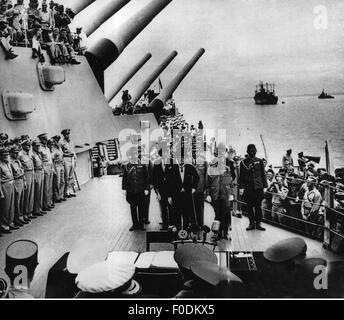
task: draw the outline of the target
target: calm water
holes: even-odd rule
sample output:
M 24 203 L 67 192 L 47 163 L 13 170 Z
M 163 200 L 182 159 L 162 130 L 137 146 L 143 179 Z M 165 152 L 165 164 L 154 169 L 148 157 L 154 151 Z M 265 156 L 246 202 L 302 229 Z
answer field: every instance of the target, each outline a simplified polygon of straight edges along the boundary
M 244 155 L 248 143 L 255 143 L 258 149 L 258 156 L 265 157 L 260 137 L 262 133 L 270 162 L 274 165 L 281 165 L 281 159 L 287 149 L 292 148 L 294 160 L 296 160 L 298 152 L 303 151 L 305 155 L 321 156 L 321 166 L 325 166 L 325 155 L 324 150 L 325 140 L 330 140 L 335 167 L 344 166 L 344 95 L 336 95 L 334 100 L 320 100 L 313 96 L 291 97 L 283 98 L 284 104 L 280 101 L 278 105 L 272 106 L 256 106 L 252 98 L 228 101 L 177 101 L 179 110 L 190 124 L 196 124 L 201 119 L 207 129 L 226 129 L 227 145 L 232 145 L 239 155 Z M 207 139 L 215 135 L 209 131 Z

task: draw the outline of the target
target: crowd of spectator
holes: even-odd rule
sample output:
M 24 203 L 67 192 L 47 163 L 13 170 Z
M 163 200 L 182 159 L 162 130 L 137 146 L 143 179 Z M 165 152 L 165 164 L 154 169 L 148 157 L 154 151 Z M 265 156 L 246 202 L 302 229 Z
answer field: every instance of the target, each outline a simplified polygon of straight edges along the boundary
M 333 210 L 328 210 L 329 218 L 332 228 L 341 233 L 344 233 L 343 223 L 344 211 L 343 193 L 344 189 L 344 178 L 343 169 L 336 169 L 335 176 L 329 175 L 325 168 L 315 168 L 316 164 L 305 157 L 300 152 L 304 159 L 304 166 L 294 166 L 291 154 L 291 150 L 288 150 L 282 161 L 282 166 L 277 173 L 271 166 L 267 168 L 266 174 L 268 185 L 262 203 L 263 217 L 266 220 L 304 232 L 316 238 L 322 239 L 323 235 L 324 217 L 325 209 L 331 205 L 326 202 L 325 192 L 326 188 L 332 189 L 334 197 Z
M 32 47 L 32 58 L 38 58 L 41 63 L 46 62 L 42 50 L 46 50 L 50 58 L 52 64 L 59 63 L 81 64 L 75 57 L 78 53 L 80 55 L 84 53 L 85 49 L 83 45 L 83 36 L 81 28 L 77 28 L 75 33 L 71 32 L 69 26 L 75 14 L 69 9 L 53 1 L 47 2 L 43 0 L 40 7 L 38 0 L 30 0 L 28 7 L 24 6 L 24 0 L 15 0 L 17 1 L 14 5 L 11 0 L 0 0 L 0 42 L 5 54 L 5 59 L 14 59 L 18 56 L 13 48 L 16 46 Z

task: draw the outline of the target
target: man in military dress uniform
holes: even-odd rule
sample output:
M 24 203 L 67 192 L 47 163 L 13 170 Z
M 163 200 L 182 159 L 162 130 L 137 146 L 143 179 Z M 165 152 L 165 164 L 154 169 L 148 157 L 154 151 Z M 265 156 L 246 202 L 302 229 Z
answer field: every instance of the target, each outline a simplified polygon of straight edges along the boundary
M 52 187 L 53 169 L 53 165 L 51 153 L 49 148 L 47 144 L 48 140 L 47 134 L 43 133 L 38 136 L 39 140 L 40 140 L 41 144 L 40 152 L 42 157 L 44 177 L 43 184 L 43 202 L 42 206 L 44 211 L 51 211 L 51 210 L 54 206 L 52 203 Z
M 32 143 L 33 150 L 32 155 L 34 167 L 34 201 L 33 216 L 43 216 L 41 215 L 48 213 L 42 210 L 43 198 L 43 183 L 44 179 L 43 164 L 42 157 L 40 152 L 41 144 L 39 140 L 34 140 Z
M 1 148 L 0 151 L 0 224 L 2 233 L 9 233 L 13 230 L 19 228 L 14 226 L 14 180 L 10 160 L 10 156 L 8 148 Z
M 76 164 L 76 155 L 73 142 L 70 138 L 70 129 L 65 129 L 60 132 L 63 136 L 61 143 L 61 147 L 63 152 L 64 161 L 65 177 L 65 196 L 68 197 L 75 197 L 76 195 L 74 189 L 75 183 L 74 179 L 74 175 Z
M 137 230 L 135 229 L 145 230 L 144 225 L 144 197 L 149 194 L 149 176 L 148 169 L 146 165 L 142 164 L 138 156 L 138 152 L 137 147 L 131 147 L 127 154 L 129 162 L 124 168 L 122 183 L 122 189 L 126 191 L 126 200 L 130 205 L 132 221 L 133 224 L 129 231 Z
M 261 205 L 264 195 L 264 188 L 268 188 L 263 161 L 256 157 L 257 150 L 254 144 L 250 144 L 247 148 L 248 155 L 245 159 L 241 161 L 240 166 L 239 186 L 240 194 L 243 195 L 243 199 L 247 204 L 248 215 L 250 223 L 246 230 L 251 230 L 255 229 L 263 231 L 266 229 L 261 226 L 262 212 Z
M 22 142 L 22 150 L 19 154 L 19 159 L 21 163 L 24 170 L 25 180 L 26 185 L 24 191 L 24 220 L 29 220 L 35 217 L 31 214 L 33 213 L 34 199 L 34 166 L 31 148 L 32 141 L 28 138 Z
M 49 140 L 51 144 L 51 151 L 53 163 L 54 170 L 53 185 L 53 198 L 55 202 L 60 202 L 66 200 L 64 197 L 65 180 L 64 163 L 63 152 L 59 144 L 60 139 L 59 135 L 53 137 Z
M 19 153 L 21 149 L 18 145 L 13 145 L 10 150 L 11 158 L 11 166 L 13 174 L 14 180 L 14 224 L 19 227 L 24 225 L 28 223 L 26 218 L 24 221 L 24 199 L 25 177 L 25 173 L 22 165 L 19 159 Z

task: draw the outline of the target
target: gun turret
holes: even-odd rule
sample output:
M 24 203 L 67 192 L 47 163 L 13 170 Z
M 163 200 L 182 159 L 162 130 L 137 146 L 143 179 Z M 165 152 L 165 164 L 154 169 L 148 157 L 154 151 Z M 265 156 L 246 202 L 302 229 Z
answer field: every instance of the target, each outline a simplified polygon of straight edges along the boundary
M 161 73 L 170 63 L 177 55 L 178 54 L 175 50 L 169 54 L 157 68 L 148 76 L 146 80 L 141 83 L 132 94 L 131 103 L 135 106 L 137 102 L 138 102 L 140 98 L 146 91 L 154 81 Z
M 125 76 L 125 77 L 115 84 L 115 86 L 111 89 L 111 93 L 109 94 L 104 95 L 109 103 L 119 92 L 123 87 L 142 67 L 152 56 L 151 53 L 147 53 L 142 59 L 129 70 Z
M 153 0 L 141 10 L 132 16 L 125 22 L 117 28 L 105 36 L 99 39 L 86 51 L 85 55 L 99 84 L 104 92 L 104 70 L 114 62 L 129 43 L 152 21 L 155 16 L 169 4 L 173 0 Z
M 149 106 L 153 111 L 157 119 L 158 119 L 159 115 L 164 107 L 165 104 L 167 100 L 171 98 L 173 93 L 185 77 L 190 71 L 200 58 L 205 52 L 206 51 L 202 48 L 197 51 L 197 52 L 175 77 L 161 92 L 151 103 Z
M 91 4 L 95 0 L 72 0 L 68 1 L 68 6 L 72 11 L 75 15 L 77 14 Z
M 92 33 L 103 23 L 118 11 L 131 0 L 97 0 L 91 4 L 83 10 L 73 19 L 72 26 L 78 27 L 82 26 L 85 33 L 88 37 Z

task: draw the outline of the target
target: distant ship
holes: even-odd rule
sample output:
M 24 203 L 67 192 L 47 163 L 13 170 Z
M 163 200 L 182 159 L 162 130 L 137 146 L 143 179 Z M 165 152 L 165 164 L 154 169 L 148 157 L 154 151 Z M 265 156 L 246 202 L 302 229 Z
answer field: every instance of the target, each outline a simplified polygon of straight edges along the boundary
M 318 97 L 318 99 L 334 99 L 334 96 L 328 95 L 330 94 L 325 93 L 324 89 L 323 88 L 322 92 Z
M 275 85 L 273 84 L 266 83 L 264 87 L 263 81 L 262 83 L 261 81 L 258 86 L 256 86 L 255 94 L 254 98 L 255 102 L 255 104 L 260 105 L 273 105 L 277 104 L 278 100 L 278 96 L 275 95 Z

